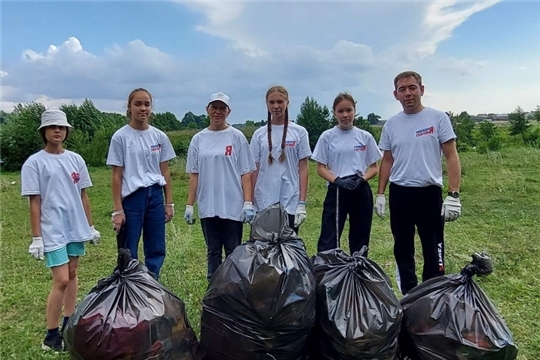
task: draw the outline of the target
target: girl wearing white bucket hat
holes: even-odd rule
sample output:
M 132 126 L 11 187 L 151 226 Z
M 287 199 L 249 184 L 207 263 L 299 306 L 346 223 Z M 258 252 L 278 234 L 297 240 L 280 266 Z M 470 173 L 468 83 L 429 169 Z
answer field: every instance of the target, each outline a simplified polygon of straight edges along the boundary
M 53 279 L 52 288 L 48 298 L 46 312 L 47 334 L 42 344 L 43 350 L 64 351 L 62 332 L 69 318 L 74 312 L 78 288 L 77 270 L 79 257 L 85 254 L 85 242 L 90 241 L 96 246 L 101 234 L 94 228 L 86 189 L 92 185 L 85 162 L 80 155 L 63 148 L 63 143 L 67 138 L 71 126 L 68 122 L 65 113 L 59 110 L 47 110 L 42 115 L 39 131 L 45 144 L 44 149 L 30 156 L 22 166 L 21 177 L 22 195 L 29 197 L 31 225 L 33 240 L 28 252 L 37 259 L 45 261 L 47 267 L 51 268 Z M 62 331 L 59 331 L 58 321 L 64 305 L 64 317 Z

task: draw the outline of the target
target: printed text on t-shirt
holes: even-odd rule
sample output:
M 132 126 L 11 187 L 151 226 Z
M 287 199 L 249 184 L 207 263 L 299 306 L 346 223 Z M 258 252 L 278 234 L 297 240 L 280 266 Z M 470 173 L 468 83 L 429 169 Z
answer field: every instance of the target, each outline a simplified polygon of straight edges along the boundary
M 227 145 L 225 148 L 225 156 L 231 156 L 232 154 L 233 146 L 231 145 Z
M 354 150 L 357 151 L 365 151 L 367 147 L 365 144 L 359 143 L 359 144 L 354 146 Z
M 416 131 L 416 137 L 420 137 L 426 135 L 435 133 L 434 132 L 434 126 L 432 126 L 430 127 L 424 128 Z
M 71 177 L 73 181 L 74 184 L 78 183 L 80 180 L 80 174 L 77 172 L 72 172 Z
M 160 151 L 161 149 L 161 144 L 157 144 L 155 145 L 151 145 L 151 151 L 153 152 Z

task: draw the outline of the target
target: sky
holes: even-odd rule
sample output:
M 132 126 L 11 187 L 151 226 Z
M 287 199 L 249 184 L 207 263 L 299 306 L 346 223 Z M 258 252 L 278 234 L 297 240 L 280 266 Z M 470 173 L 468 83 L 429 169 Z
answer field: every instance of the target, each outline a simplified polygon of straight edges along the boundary
M 230 123 L 266 119 L 265 93 L 272 85 L 284 85 L 289 93 L 291 119 L 295 119 L 302 103 L 308 96 L 331 108 L 334 97 L 340 92 L 349 91 L 357 100 L 357 113 L 364 116 L 373 112 L 386 119 L 402 109 L 393 96 L 393 79 L 401 71 L 412 70 L 421 73 L 425 87 L 423 105 L 446 111 L 478 113 L 510 113 L 518 106 L 529 112 L 540 105 L 540 1 L 304 1 L 141 1 L 27 1 L 3 0 L 0 4 L 1 24 L 0 109 L 10 112 L 16 104 L 36 101 L 52 108 L 89 99 L 102 111 L 125 113 L 130 90 L 142 87 L 152 92 L 154 112 L 173 112 L 180 120 L 188 110 L 198 115 L 204 113 L 210 94 L 221 91 L 231 97 Z

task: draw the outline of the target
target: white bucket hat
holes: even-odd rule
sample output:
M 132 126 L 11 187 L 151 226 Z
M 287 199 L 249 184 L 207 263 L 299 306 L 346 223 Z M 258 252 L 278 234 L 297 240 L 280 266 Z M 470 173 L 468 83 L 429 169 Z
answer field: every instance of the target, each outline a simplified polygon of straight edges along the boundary
M 60 110 L 47 110 L 42 113 L 41 118 L 41 124 L 38 130 L 42 128 L 55 125 L 60 126 L 71 128 L 73 127 L 68 123 L 66 114 Z
M 213 102 L 215 101 L 219 101 L 223 103 L 230 109 L 230 99 L 227 95 L 222 92 L 219 92 L 211 95 L 209 100 L 208 105 Z

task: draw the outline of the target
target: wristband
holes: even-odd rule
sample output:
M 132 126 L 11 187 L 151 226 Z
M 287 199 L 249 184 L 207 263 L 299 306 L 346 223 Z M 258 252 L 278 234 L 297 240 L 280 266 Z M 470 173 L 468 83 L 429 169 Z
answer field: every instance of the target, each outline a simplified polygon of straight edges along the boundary
M 165 206 L 169 206 L 174 208 L 174 203 L 170 203 L 172 204 L 165 204 Z
M 306 205 L 306 201 L 300 201 L 299 200 L 298 205 Z

